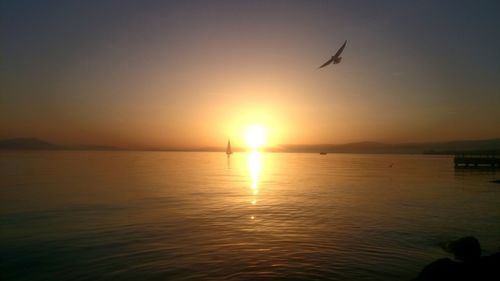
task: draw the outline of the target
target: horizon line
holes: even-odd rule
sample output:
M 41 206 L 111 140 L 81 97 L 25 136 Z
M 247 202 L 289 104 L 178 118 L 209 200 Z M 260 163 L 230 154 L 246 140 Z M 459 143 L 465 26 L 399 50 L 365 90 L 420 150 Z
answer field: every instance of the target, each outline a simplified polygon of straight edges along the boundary
M 441 151 L 461 151 L 480 150 L 485 151 L 487 150 L 500 151 L 500 137 L 496 138 L 438 141 L 388 143 L 373 141 L 364 141 L 344 143 L 298 144 L 283 144 L 271 146 L 262 146 L 259 150 L 263 152 L 316 152 L 321 151 L 333 153 L 350 153 L 354 152 L 373 153 L 429 153 Z M 26 138 L 18 138 L 0 139 L 0 150 L 37 150 L 96 151 L 158 151 L 201 152 L 225 152 L 226 146 L 156 146 L 148 145 L 126 146 L 100 145 L 62 145 L 53 143 L 40 139 L 32 137 Z M 252 150 L 244 146 L 233 146 L 234 152 L 247 152 Z M 479 143 L 486 143 L 490 146 L 488 148 L 478 147 Z M 461 148 L 453 147 L 446 147 L 446 145 L 457 145 L 466 146 Z M 474 147 L 466 147 L 468 143 Z M 438 147 L 428 147 L 433 145 Z

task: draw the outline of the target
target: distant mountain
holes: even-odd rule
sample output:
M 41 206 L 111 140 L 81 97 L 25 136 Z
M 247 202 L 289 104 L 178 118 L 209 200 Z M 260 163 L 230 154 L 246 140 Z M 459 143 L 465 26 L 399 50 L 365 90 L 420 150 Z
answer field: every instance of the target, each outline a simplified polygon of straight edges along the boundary
M 16 150 L 14 149 L 43 150 L 47 150 L 60 149 L 64 147 L 62 147 L 45 141 L 35 138 L 14 138 L 10 139 L 0 140 L 0 149 L 9 149 Z
M 488 140 L 478 140 L 458 141 L 454 141 L 438 143 L 431 143 L 427 144 L 427 149 L 423 152 L 426 153 L 431 154 L 447 152 L 483 152 L 500 153 L 500 139 L 490 139 Z
M 105 151 L 120 150 L 124 150 L 124 149 L 117 147 L 113 146 L 99 145 L 79 145 L 77 146 L 70 146 L 66 147 L 66 149 L 71 150 L 101 150 Z
M 317 153 L 321 152 L 338 153 L 385 153 L 408 154 L 419 154 L 423 153 L 430 154 L 444 154 L 467 153 L 495 153 L 500 154 L 500 139 L 491 139 L 487 140 L 476 140 L 460 141 L 438 142 L 412 143 L 388 144 L 376 142 L 362 142 L 343 144 L 330 144 L 308 145 L 283 145 L 281 151 L 286 152 L 310 152 Z

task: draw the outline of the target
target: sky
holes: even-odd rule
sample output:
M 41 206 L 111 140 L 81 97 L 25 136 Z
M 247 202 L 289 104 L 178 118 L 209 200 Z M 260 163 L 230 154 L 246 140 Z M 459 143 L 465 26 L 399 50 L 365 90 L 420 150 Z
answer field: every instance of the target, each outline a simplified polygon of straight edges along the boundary
M 98 1 L 0 1 L 0 138 L 35 137 L 60 144 L 93 144 L 135 147 L 142 146 L 162 147 L 223 146 L 230 138 L 234 146 L 242 146 L 247 128 L 258 125 L 265 130 L 267 145 L 294 144 L 317 144 L 377 141 L 390 143 L 500 138 L 500 1 Z M 341 63 L 318 70 L 318 66 L 330 58 L 345 40 L 348 40 Z

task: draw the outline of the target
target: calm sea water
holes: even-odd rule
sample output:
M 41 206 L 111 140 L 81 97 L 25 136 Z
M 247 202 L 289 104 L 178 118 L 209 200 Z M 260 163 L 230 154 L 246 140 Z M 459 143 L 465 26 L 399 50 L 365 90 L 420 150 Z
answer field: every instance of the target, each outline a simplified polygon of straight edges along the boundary
M 229 159 L 222 153 L 120 152 L 0 152 L 0 279 L 5 280 L 294 280 L 408 280 L 415 276 L 424 265 L 447 254 L 439 248 L 442 243 L 467 235 L 474 235 L 479 238 L 486 253 L 494 252 L 500 245 L 500 185 L 488 181 L 500 178 L 499 172 L 454 170 L 451 157 L 414 155 L 291 154 L 283 153 L 236 153 Z

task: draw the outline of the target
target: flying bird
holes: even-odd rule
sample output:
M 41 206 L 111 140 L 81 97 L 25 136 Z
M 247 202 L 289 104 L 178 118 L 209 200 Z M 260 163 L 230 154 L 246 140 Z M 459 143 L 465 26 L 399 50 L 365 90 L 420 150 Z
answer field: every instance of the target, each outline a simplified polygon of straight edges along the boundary
M 331 64 L 333 61 L 333 64 L 337 64 L 341 62 L 342 58 L 340 56 L 344 49 L 346 45 L 347 41 L 347 39 L 335 54 L 334 56 L 333 56 L 326 62 L 317 69 L 320 69 Z

